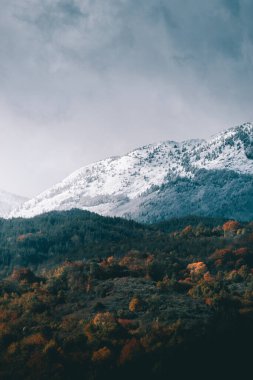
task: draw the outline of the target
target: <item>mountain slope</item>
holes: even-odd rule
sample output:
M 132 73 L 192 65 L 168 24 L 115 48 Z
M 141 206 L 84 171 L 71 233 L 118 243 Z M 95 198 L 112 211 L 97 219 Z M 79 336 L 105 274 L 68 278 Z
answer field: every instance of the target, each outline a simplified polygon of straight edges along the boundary
M 151 222 L 171 216 L 186 215 L 193 213 L 203 215 L 212 215 L 233 217 L 233 207 L 246 207 L 245 212 L 241 213 L 241 218 L 246 219 L 253 214 L 253 208 L 251 198 L 252 191 L 253 161 L 253 124 L 247 123 L 240 126 L 229 129 L 213 137 L 210 141 L 200 140 L 192 140 L 180 142 L 169 141 L 149 145 L 135 150 L 124 156 L 111 158 L 92 164 L 80 169 L 55 186 L 22 205 L 10 214 L 11 217 L 31 217 L 35 215 L 54 210 L 66 210 L 74 208 L 84 209 L 104 215 L 113 215 L 133 218 L 138 220 Z M 230 200 L 230 183 L 234 190 L 239 188 L 242 180 L 248 183 L 242 196 L 242 201 L 234 205 L 236 192 Z M 221 176 L 218 184 L 213 184 L 213 180 Z M 182 192 L 182 183 L 185 189 Z M 237 215 L 240 210 L 235 210 Z M 183 199 L 183 208 L 181 204 Z
M 0 190 L 0 217 L 5 217 L 14 209 L 21 205 L 26 201 L 27 201 L 27 198 L 26 198 Z

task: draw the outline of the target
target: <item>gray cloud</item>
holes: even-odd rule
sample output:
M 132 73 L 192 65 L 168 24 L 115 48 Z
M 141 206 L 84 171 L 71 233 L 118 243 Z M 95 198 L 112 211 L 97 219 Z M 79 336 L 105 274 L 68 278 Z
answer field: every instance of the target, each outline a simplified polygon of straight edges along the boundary
M 109 155 L 121 154 L 139 145 L 165 139 L 184 139 L 194 137 L 207 137 L 223 128 L 247 121 L 252 120 L 253 48 L 253 25 L 251 21 L 253 3 L 249 0 L 106 0 L 2 0 L 0 18 L 0 152 L 1 188 L 32 196 L 81 166 Z

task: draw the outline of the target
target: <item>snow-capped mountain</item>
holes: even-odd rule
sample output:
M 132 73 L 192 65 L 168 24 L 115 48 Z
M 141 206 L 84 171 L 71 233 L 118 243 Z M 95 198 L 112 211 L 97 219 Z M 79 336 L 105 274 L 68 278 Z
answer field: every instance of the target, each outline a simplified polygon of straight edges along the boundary
M 0 217 L 7 217 L 11 211 L 22 205 L 26 200 L 27 202 L 27 198 L 22 197 L 11 193 L 5 192 L 7 191 L 0 190 Z
M 240 126 L 226 130 L 207 141 L 203 140 L 191 140 L 180 142 L 169 141 L 148 145 L 135 150 L 124 156 L 109 158 L 81 168 L 59 183 L 31 200 L 26 202 L 10 213 L 10 217 L 30 217 L 54 210 L 68 210 L 74 208 L 79 208 L 105 215 L 128 217 L 144 221 L 150 221 L 161 220 L 168 217 L 191 214 L 212 215 L 232 217 L 247 219 L 250 212 L 253 217 L 253 126 L 250 122 Z

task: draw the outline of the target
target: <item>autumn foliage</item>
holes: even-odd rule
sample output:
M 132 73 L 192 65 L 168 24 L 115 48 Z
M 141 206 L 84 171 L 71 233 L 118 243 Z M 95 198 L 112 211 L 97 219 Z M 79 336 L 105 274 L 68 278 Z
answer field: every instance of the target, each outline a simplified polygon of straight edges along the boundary
M 224 222 L 223 229 L 225 231 L 235 231 L 240 228 L 240 223 L 236 221 L 232 220 L 230 221 L 229 221 L 225 223 Z
M 208 365 L 212 365 L 226 354 L 225 349 L 219 352 L 220 346 L 229 349 L 232 340 L 226 335 L 232 331 L 234 342 L 246 325 L 249 330 L 250 342 L 253 335 L 252 321 L 253 315 L 253 255 L 252 244 L 253 224 L 230 221 L 216 226 L 189 225 L 176 232 L 162 232 L 156 227 L 154 241 L 141 249 L 134 249 L 134 245 L 126 249 L 115 240 L 115 255 L 110 249 L 105 255 L 75 260 L 57 258 L 46 265 L 17 266 L 0 280 L 0 378 L 8 380 L 17 379 L 41 380 L 50 379 L 62 380 L 139 379 L 149 379 L 180 378 L 179 372 L 184 370 L 184 379 L 190 376 L 193 362 L 202 376 Z M 28 244 L 33 235 L 19 238 L 18 245 Z M 71 232 L 70 238 L 71 244 L 80 242 Z M 226 336 L 221 345 L 214 343 Z M 64 237 L 62 244 L 68 245 L 68 239 Z M 225 231 L 232 232 L 223 237 Z M 216 361 L 211 359 L 217 353 Z M 233 350 L 238 349 L 235 343 Z
M 93 351 L 92 357 L 92 361 L 96 363 L 104 363 L 111 359 L 112 354 L 110 349 L 107 347 L 103 347 L 98 350 L 94 352 Z

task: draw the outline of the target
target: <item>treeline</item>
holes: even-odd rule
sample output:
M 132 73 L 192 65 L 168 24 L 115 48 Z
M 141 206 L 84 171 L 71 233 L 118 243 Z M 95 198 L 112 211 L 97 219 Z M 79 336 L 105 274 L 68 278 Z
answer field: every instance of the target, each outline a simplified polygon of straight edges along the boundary
M 215 225 L 225 221 L 195 217 L 180 219 L 174 219 L 168 222 L 155 225 L 144 225 L 131 221 L 118 218 L 108 218 L 84 211 L 76 210 L 63 212 L 53 212 L 29 219 L 0 220 L 0 275 L 5 275 L 11 272 L 15 266 L 30 266 L 34 269 L 41 265 L 54 265 L 67 259 L 74 260 L 95 257 L 106 257 L 112 255 L 120 256 L 133 249 L 145 252 L 168 252 L 176 249 L 187 255 L 192 248 L 191 243 L 205 250 L 205 239 L 213 234 L 212 231 Z M 197 227 L 203 239 L 186 243 L 182 240 L 178 241 L 169 234 L 190 224 Z M 209 241 L 209 246 L 213 243 Z

